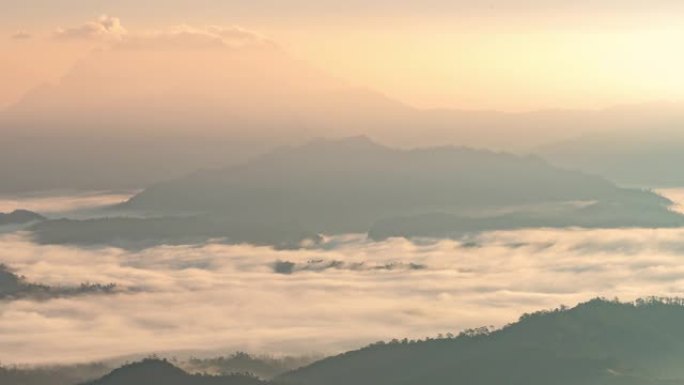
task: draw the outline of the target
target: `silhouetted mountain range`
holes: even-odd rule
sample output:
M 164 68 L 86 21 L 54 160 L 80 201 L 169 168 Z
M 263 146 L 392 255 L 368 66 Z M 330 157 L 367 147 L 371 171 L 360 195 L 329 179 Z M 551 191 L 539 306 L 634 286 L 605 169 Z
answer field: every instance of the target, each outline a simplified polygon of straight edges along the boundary
M 288 55 L 274 45 L 254 47 L 247 49 L 196 49 L 179 47 L 160 50 L 131 47 L 123 42 L 109 50 L 98 50 L 84 58 L 54 85 L 43 85 L 26 94 L 22 100 L 0 113 L 0 181 L 0 193 L 61 189 L 128 189 L 178 177 L 201 168 L 223 166 L 246 160 L 278 145 L 300 143 L 321 136 L 332 138 L 363 134 L 393 146 L 463 145 L 507 151 L 528 151 L 542 145 L 575 138 L 586 132 L 623 131 L 637 127 L 649 132 L 652 128 L 677 126 L 684 122 L 681 106 L 634 106 L 596 111 L 549 110 L 526 113 L 504 113 L 493 111 L 423 110 L 412 107 L 373 91 L 355 88 Z M 181 54 L 201 55 L 204 60 L 178 60 Z M 649 168 L 652 176 L 658 175 L 662 169 Z
M 442 237 L 459 236 L 466 232 L 537 227 L 672 227 L 684 225 L 684 217 L 669 210 L 670 201 L 649 191 L 621 188 L 602 178 L 551 166 L 539 158 L 452 147 L 400 150 L 378 145 L 363 136 L 336 141 L 318 140 L 303 146 L 283 148 L 238 166 L 198 172 L 182 178 L 149 187 L 118 208 L 152 218 L 106 218 L 83 221 L 63 220 L 44 221 L 32 227 L 36 239 L 43 243 L 142 245 L 160 243 L 180 243 L 219 238 L 229 241 L 295 247 L 305 240 L 317 241 L 317 234 L 366 233 L 377 239 L 393 236 L 418 237 Z
M 593 228 L 672 228 L 684 226 L 684 217 L 676 212 L 664 210 L 662 206 L 649 203 L 609 201 L 592 203 L 582 207 L 565 207 L 549 210 L 537 210 L 485 216 L 468 216 L 443 213 L 432 213 L 383 219 L 375 223 L 368 233 L 371 239 L 382 240 L 393 237 L 402 237 L 457 238 L 469 233 L 496 230 L 513 230 L 523 228 L 566 228 L 570 227 Z
M 166 382 L 153 382 L 155 379 L 175 377 L 190 378 L 188 384 L 192 384 L 197 377 L 184 374 L 179 372 L 178 368 L 182 369 L 187 373 L 211 374 L 227 381 L 238 378 L 244 377 L 248 384 L 253 383 L 251 376 L 232 376 L 237 373 L 242 374 L 248 373 L 265 380 L 269 380 L 276 376 L 311 363 L 318 359 L 311 356 L 283 356 L 285 357 L 251 355 L 243 352 L 237 352 L 231 355 L 205 358 L 192 357 L 187 359 L 176 359 L 172 360 L 173 365 L 160 359 L 148 359 L 137 365 L 125 365 L 118 373 L 113 380 L 117 381 L 124 377 L 145 377 L 152 382 L 132 383 L 128 385 L 166 385 Z M 81 364 L 46 365 L 34 366 L 0 366 L 0 384 L 7 385 L 73 385 L 92 382 L 103 377 L 122 365 L 122 358 L 117 358 L 101 362 Z
M 517 322 L 494 332 L 484 329 L 466 331 L 456 338 L 378 343 L 365 348 L 328 358 L 280 377 L 276 380 L 289 384 L 308 385 L 416 385 L 420 384 L 441 385 L 463 384 L 478 385 L 549 385 L 609 385 L 684 384 L 684 370 L 680 362 L 684 352 L 684 306 L 681 300 L 648 300 L 630 304 L 601 300 L 594 300 L 571 309 L 561 309 L 525 315 Z
M 684 163 L 684 134 L 681 123 L 675 120 L 664 127 L 655 125 L 637 130 L 621 130 L 583 135 L 579 137 L 547 145 L 535 150 L 542 156 L 554 164 L 600 175 L 625 185 L 660 187 L 684 187 L 684 173 L 681 168 L 676 166 Z
M 213 375 L 189 374 L 165 360 L 153 359 L 147 359 L 140 362 L 127 365 L 113 371 L 100 379 L 82 384 L 86 385 L 202 385 L 266 385 L 267 383 L 257 378 L 247 374 Z
M 174 217 L 136 218 L 126 217 L 120 218 L 112 217 L 81 220 L 63 219 L 47 220 L 30 227 L 35 241 L 42 244 L 110 245 L 130 249 L 143 248 L 163 244 L 196 244 L 213 240 L 231 243 L 248 243 L 256 245 L 272 245 L 281 248 L 298 248 L 302 242 L 309 240 L 316 243 L 320 238 L 318 234 L 304 230 L 295 222 L 285 223 L 275 222 L 238 222 L 228 217 L 192 216 Z

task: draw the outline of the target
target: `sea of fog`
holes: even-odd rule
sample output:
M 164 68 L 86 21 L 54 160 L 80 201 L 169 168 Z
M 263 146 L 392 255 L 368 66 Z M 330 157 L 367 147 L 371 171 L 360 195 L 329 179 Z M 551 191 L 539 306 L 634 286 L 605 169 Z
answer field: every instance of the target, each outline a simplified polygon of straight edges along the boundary
M 571 305 L 599 296 L 628 300 L 643 296 L 684 296 L 684 229 L 555 230 L 535 229 L 520 231 L 491 232 L 459 241 L 412 241 L 394 239 L 383 242 L 369 242 L 364 235 L 331 236 L 320 246 L 298 250 L 276 250 L 266 247 L 215 244 L 158 247 L 136 251 L 111 248 L 85 248 L 34 245 L 26 234 L 14 233 L 0 235 L 0 260 L 31 281 L 53 285 L 77 285 L 83 282 L 116 283 L 119 293 L 40 300 L 26 299 L 0 302 L 0 362 L 22 364 L 88 361 L 123 355 L 199 351 L 230 353 L 237 350 L 274 354 L 327 354 L 352 349 L 382 339 L 427 337 L 487 325 L 500 326 L 514 321 L 523 313 L 562 305 Z M 53 200 L 33 198 L 0 201 L 0 208 L 39 207 L 50 213 L 110 204 L 125 198 L 116 194 L 86 194 Z M 683 196 L 679 191 L 668 191 L 668 196 Z

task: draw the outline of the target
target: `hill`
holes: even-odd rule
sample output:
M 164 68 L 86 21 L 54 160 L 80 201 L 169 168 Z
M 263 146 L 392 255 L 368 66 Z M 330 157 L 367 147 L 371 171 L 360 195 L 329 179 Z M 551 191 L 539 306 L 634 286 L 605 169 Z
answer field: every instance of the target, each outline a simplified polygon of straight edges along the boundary
M 292 248 L 299 247 L 304 242 L 317 242 L 322 234 L 368 233 L 375 240 L 393 236 L 414 237 L 457 237 L 467 232 L 538 227 L 581 227 L 594 228 L 647 227 L 651 228 L 684 226 L 684 216 L 669 210 L 670 201 L 649 191 L 621 188 L 602 178 L 554 167 L 540 159 L 459 147 L 444 147 L 403 150 L 382 146 L 363 136 L 333 141 L 320 139 L 298 147 L 284 147 L 238 166 L 197 172 L 185 177 L 151 186 L 110 212 L 113 217 L 84 220 L 61 219 L 44 221 L 30 227 L 36 241 L 47 244 L 110 245 L 136 248 L 159 244 L 199 243 L 215 238 L 230 243 L 247 243 Z M 132 214 L 136 217 L 116 217 L 117 212 Z
M 684 319 L 684 307 L 681 300 L 650 300 L 629 304 L 597 299 L 570 309 L 562 308 L 557 310 L 525 315 L 517 322 L 494 332 L 486 329 L 468 331 L 455 338 L 418 341 L 399 341 L 375 344 L 366 348 L 326 359 L 282 376 L 278 380 L 289 384 L 312 385 L 341 385 L 345 384 L 366 385 L 396 385 L 421 384 L 442 385 L 464 383 L 475 385 L 511 384 L 530 385 L 554 384 L 577 385 L 609 385 L 684 384 L 684 371 L 680 364 L 684 351 L 684 332 L 680 326 Z
M 228 217 L 179 216 L 148 218 L 120 217 L 99 218 L 82 220 L 64 219 L 48 220 L 29 227 L 33 240 L 41 244 L 72 244 L 85 246 L 110 245 L 130 249 L 142 248 L 162 244 L 195 244 L 215 240 L 230 243 L 248 243 L 256 245 L 272 245 L 281 248 L 297 248 L 303 242 L 310 240 L 315 242 L 319 240 L 318 234 L 306 231 L 299 227 L 297 223 L 284 223 L 274 222 L 270 223 L 240 222 Z
M 459 238 L 467 234 L 476 232 L 500 230 L 512 230 L 524 228 L 567 228 L 572 227 L 595 228 L 672 228 L 684 226 L 684 217 L 676 212 L 663 210 L 662 206 L 635 202 L 627 203 L 619 202 L 595 202 L 579 207 L 561 207 L 549 210 L 535 210 L 527 212 L 517 212 L 485 216 L 468 216 L 443 213 L 432 213 L 383 219 L 375 223 L 367 234 L 371 239 L 382 240 L 394 237 L 417 238 L 423 237 L 432 238 Z
M 226 217 L 248 222 L 294 222 L 311 231 L 320 233 L 365 232 L 380 219 L 438 213 L 475 217 L 484 217 L 513 212 L 519 213 L 508 221 L 519 228 L 536 224 L 532 221 L 527 223 L 523 220 L 541 211 L 547 223 L 556 223 L 561 226 L 590 225 L 611 227 L 622 224 L 648 227 L 681 222 L 681 218 L 667 210 L 669 201 L 650 192 L 620 188 L 602 178 L 553 167 L 539 159 L 465 148 L 447 147 L 402 150 L 382 146 L 363 136 L 334 141 L 320 140 L 298 147 L 284 148 L 238 166 L 212 171 L 199 172 L 183 178 L 150 187 L 134 197 L 123 206 L 127 209 L 164 214 L 183 212 Z M 597 210 L 605 205 L 614 207 L 602 210 L 602 216 L 613 220 L 592 221 L 592 216 L 584 215 L 582 201 Z M 622 215 L 629 210 L 652 215 Z
M 267 383 L 249 375 L 234 374 L 217 376 L 196 374 L 189 374 L 165 360 L 151 359 L 147 359 L 142 361 L 124 366 L 113 371 L 100 379 L 82 384 L 83 385 L 155 385 L 157 384 L 162 385 L 266 385 Z
M 16 210 L 10 213 L 0 213 L 0 226 L 12 226 L 23 225 L 34 222 L 42 221 L 46 219 L 45 217 L 37 213 L 26 210 Z
M 684 134 L 681 129 L 681 125 L 671 121 L 670 125 L 645 127 L 626 131 L 612 131 L 581 136 L 576 138 L 542 146 L 536 152 L 554 164 L 600 175 L 625 185 L 660 187 L 684 187 L 684 174 L 679 167 L 673 166 L 684 163 Z
M 151 186 L 112 211 L 113 216 L 120 210 L 138 217 L 114 217 L 83 220 L 48 220 L 30 227 L 39 243 L 93 245 L 104 244 L 128 247 L 143 247 L 156 244 L 195 243 L 217 238 L 230 243 L 248 243 L 289 248 L 320 239 L 319 234 L 367 233 L 376 240 L 393 236 L 414 237 L 457 237 L 467 232 L 538 227 L 572 227 L 603 228 L 632 227 L 676 227 L 684 225 L 684 216 L 669 210 L 670 201 L 649 191 L 621 188 L 602 178 L 554 167 L 538 158 L 457 147 L 446 147 L 405 150 L 382 146 L 364 137 L 354 137 L 336 141 L 318 140 L 299 147 L 285 147 L 237 166 L 198 172 L 185 177 Z

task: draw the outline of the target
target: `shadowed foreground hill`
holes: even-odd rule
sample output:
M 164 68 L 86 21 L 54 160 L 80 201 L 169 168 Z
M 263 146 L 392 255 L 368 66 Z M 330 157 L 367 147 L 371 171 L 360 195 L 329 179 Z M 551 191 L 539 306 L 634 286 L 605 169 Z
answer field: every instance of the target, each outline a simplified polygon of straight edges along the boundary
M 140 362 L 127 365 L 113 371 L 109 374 L 97 380 L 82 385 L 267 385 L 267 383 L 249 375 L 236 374 L 217 376 L 193 374 L 189 374 L 164 360 L 151 359 L 147 359 Z
M 524 316 L 516 323 L 494 332 L 478 331 L 465 333 L 455 338 L 410 342 L 381 343 L 326 359 L 282 376 L 279 380 L 289 384 L 312 385 L 419 385 L 423 384 L 436 385 L 458 384 L 481 385 L 517 384 L 522 385 L 611 385 L 684 384 L 684 327 L 684 307 L 681 301 L 640 301 L 636 304 L 626 304 L 601 300 L 594 300 L 569 310 L 561 309 Z

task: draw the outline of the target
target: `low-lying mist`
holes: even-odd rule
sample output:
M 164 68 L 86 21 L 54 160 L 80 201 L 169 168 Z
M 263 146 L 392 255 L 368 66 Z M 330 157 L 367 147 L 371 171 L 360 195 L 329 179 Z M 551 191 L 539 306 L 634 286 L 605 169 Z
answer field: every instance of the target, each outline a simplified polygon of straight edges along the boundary
M 88 361 L 130 354 L 245 351 L 273 354 L 336 353 L 382 339 L 401 338 L 421 338 L 486 325 L 500 326 L 515 320 L 520 314 L 563 304 L 570 305 L 598 296 L 628 300 L 649 295 L 684 296 L 684 269 L 680 262 L 684 252 L 684 229 L 564 230 L 533 230 L 486 233 L 459 241 L 442 241 L 393 239 L 374 243 L 361 234 L 326 238 L 322 245 L 294 251 L 244 245 L 207 244 L 195 246 L 161 246 L 134 252 L 115 248 L 83 248 L 35 245 L 22 233 L 7 234 L 0 238 L 0 261 L 31 282 L 54 286 L 72 286 L 87 282 L 113 283 L 122 291 L 105 295 L 87 295 L 38 301 L 27 298 L 0 302 L 0 362 L 21 364 Z M 277 262 L 294 264 L 287 275 L 274 268 Z

